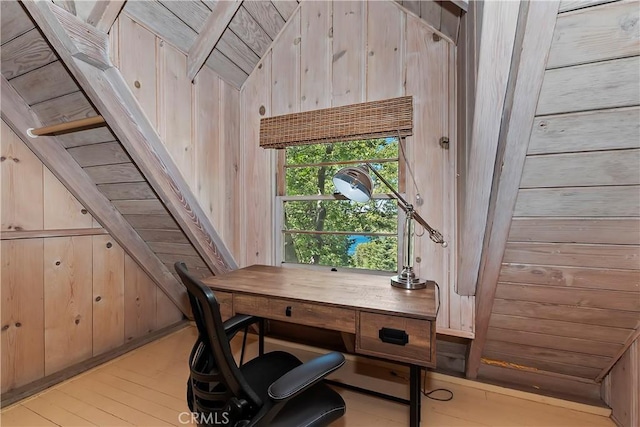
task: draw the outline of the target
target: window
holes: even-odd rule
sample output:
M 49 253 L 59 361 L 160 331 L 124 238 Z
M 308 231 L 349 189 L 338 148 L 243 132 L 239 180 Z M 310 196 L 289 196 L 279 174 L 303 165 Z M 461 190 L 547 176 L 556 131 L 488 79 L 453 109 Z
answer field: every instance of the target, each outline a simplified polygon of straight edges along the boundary
M 398 256 L 398 210 L 396 202 L 386 194 L 389 190 L 374 178 L 374 197 L 367 203 L 353 202 L 335 193 L 332 177 L 339 169 L 348 165 L 360 164 L 367 161 L 398 190 L 399 162 L 399 142 L 397 138 L 380 138 L 339 143 L 292 146 L 285 149 L 280 161 L 279 171 L 281 175 L 278 193 L 278 244 L 279 260 L 285 263 L 308 264 L 337 267 L 345 267 L 396 272 Z

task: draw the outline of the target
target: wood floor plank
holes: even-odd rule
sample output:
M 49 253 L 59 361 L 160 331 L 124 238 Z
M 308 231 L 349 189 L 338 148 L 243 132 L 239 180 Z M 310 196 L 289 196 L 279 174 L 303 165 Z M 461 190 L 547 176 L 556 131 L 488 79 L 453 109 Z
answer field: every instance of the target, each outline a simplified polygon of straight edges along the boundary
M 95 424 L 86 419 L 82 418 L 50 401 L 46 398 L 28 400 L 22 404 L 24 406 L 45 418 L 60 426 L 75 426 L 82 427 Z
M 140 398 L 150 401 L 179 412 L 188 411 L 188 407 L 184 398 L 179 398 L 159 392 L 147 385 L 142 385 L 107 373 L 97 372 L 92 376 L 99 382 L 132 394 Z
M 41 426 L 56 426 L 56 424 L 45 418 L 35 412 L 20 404 L 2 412 L 0 416 L 0 420 L 4 426 L 15 426 L 17 427 L 22 426 L 26 427 Z
M 61 407 L 98 426 L 131 426 L 132 424 L 126 421 L 85 402 L 75 398 L 56 389 L 51 389 L 39 396 L 39 399 L 44 399 Z
M 161 405 L 139 397 L 131 393 L 124 391 L 98 381 L 95 377 L 84 376 L 76 380 L 77 383 L 87 389 L 94 390 L 97 394 L 120 403 L 120 404 L 128 406 L 134 409 L 142 415 L 153 418 L 146 421 L 144 425 L 149 425 L 157 420 L 172 425 L 177 424 L 177 417 L 175 411 L 166 408 Z
M 142 426 L 179 425 L 179 407 L 186 406 L 185 389 L 188 354 L 197 335 L 195 327 L 189 327 L 138 349 L 110 363 L 56 387 L 33 400 L 47 396 L 45 400 L 96 425 L 138 425 Z M 453 400 L 444 403 L 422 397 L 422 425 L 435 426 L 533 426 L 552 425 L 567 427 L 614 427 L 613 421 L 605 417 L 552 406 L 540 401 L 534 402 L 520 398 L 444 380 L 444 376 L 429 376 L 426 382 L 426 389 L 447 388 L 455 394 Z M 347 403 L 347 415 L 334 423 L 332 427 L 400 427 L 408 425 L 408 408 L 404 405 L 336 387 Z M 38 426 L 43 425 L 57 425 L 19 404 L 2 412 L 2 425 L 8 427 L 20 425 Z M 248 354 L 252 357 L 256 354 L 257 343 L 252 334 L 249 338 Z M 232 343 L 232 350 L 239 354 L 241 337 L 237 337 Z M 406 386 L 406 378 L 397 379 L 399 386 Z M 150 415 L 146 412 L 160 410 L 159 414 Z M 406 372 L 399 369 L 400 375 Z
M 118 401 L 99 393 L 94 389 L 75 380 L 73 382 L 67 383 L 57 389 L 77 399 L 100 408 L 104 411 L 135 425 L 151 425 L 166 426 L 171 424 L 152 416 L 147 415 L 136 408 Z
M 183 378 L 181 379 L 169 376 L 160 379 L 147 376 L 135 371 L 124 369 L 117 364 L 112 364 L 104 368 L 102 372 L 145 387 L 151 387 L 158 392 L 179 399 L 184 399 L 186 395 L 186 380 Z

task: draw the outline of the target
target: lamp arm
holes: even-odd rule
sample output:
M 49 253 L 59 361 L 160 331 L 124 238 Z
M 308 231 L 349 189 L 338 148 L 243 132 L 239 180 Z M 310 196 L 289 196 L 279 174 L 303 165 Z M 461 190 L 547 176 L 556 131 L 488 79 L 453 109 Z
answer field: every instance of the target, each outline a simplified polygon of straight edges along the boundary
M 440 244 L 444 247 L 447 247 L 447 243 L 444 239 L 443 235 L 437 230 L 432 228 L 415 210 L 413 213 L 413 217 L 423 228 L 427 230 L 432 241 L 436 243 Z
M 394 195 L 404 206 L 402 207 L 405 212 L 409 204 L 391 185 L 385 178 L 383 178 L 381 174 L 375 170 L 369 162 L 365 162 L 365 164 L 371 172 L 372 172 L 386 185 L 389 190 L 391 190 Z
M 409 204 L 390 184 L 380 173 L 375 170 L 369 162 L 365 162 L 365 164 L 371 172 L 373 172 L 387 187 L 391 191 L 400 203 L 398 204 L 402 210 L 406 213 L 410 211 L 413 218 L 428 232 L 430 237 L 433 242 L 440 244 L 444 247 L 447 247 L 447 243 L 444 239 L 443 235 L 437 230 L 433 228 L 414 210 L 413 205 Z

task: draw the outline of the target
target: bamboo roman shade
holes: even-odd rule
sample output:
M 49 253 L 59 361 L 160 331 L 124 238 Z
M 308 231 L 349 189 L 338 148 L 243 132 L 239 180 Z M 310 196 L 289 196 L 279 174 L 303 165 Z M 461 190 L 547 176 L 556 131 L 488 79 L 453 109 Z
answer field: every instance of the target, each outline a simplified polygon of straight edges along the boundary
M 353 140 L 389 137 L 405 137 L 412 134 L 413 120 L 413 108 L 411 96 L 396 98 L 312 111 L 284 115 L 261 119 L 260 132 L 260 146 L 264 148 L 285 148 L 289 146 L 349 141 Z

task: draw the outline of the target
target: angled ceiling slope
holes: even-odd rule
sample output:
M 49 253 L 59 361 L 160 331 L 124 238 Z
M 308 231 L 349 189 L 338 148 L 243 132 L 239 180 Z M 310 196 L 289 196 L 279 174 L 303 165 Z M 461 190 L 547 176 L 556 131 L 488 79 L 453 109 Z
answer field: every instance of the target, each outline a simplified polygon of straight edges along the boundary
M 188 56 L 189 66 L 188 75 L 192 80 L 203 65 L 208 66 L 226 81 L 239 89 L 281 31 L 298 6 L 298 0 L 254 0 L 250 1 L 232 0 L 215 2 L 196 0 L 152 0 L 148 1 L 127 1 L 122 12 L 180 50 Z M 435 29 L 455 42 L 458 36 L 460 17 L 467 4 L 465 0 L 459 0 L 448 2 L 396 0 L 405 10 L 418 16 Z
M 18 2 L 2 2 L 2 116 L 44 162 L 185 313 L 189 313 L 184 288 L 172 274 L 174 260 L 185 260 L 192 270 L 201 275 L 217 274 L 235 268 L 235 262 L 200 208 L 157 135 L 137 105 L 119 73 L 109 62 L 105 34 L 49 2 L 24 2 L 33 21 Z M 55 124 L 98 115 L 99 112 L 110 126 L 52 137 L 40 137 L 35 140 L 26 137 L 26 129 Z M 25 49 L 29 49 L 28 61 L 24 60 Z
M 188 55 L 189 59 L 189 75 L 192 79 L 203 64 L 211 68 L 222 78 L 239 89 L 298 5 L 297 0 L 273 1 L 244 1 L 239 0 L 213 2 L 196 0 L 174 1 L 153 1 L 128 1 L 123 10 L 127 15 Z

